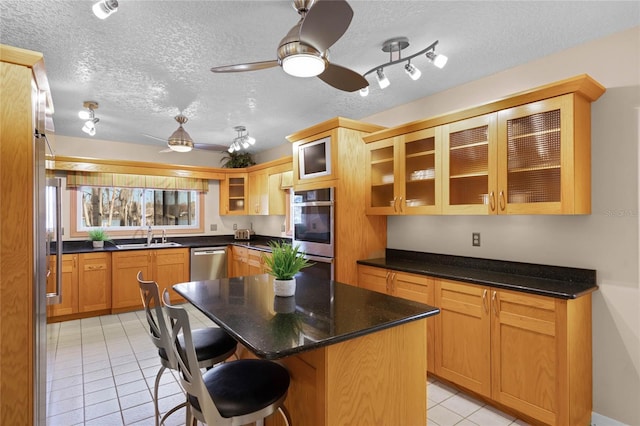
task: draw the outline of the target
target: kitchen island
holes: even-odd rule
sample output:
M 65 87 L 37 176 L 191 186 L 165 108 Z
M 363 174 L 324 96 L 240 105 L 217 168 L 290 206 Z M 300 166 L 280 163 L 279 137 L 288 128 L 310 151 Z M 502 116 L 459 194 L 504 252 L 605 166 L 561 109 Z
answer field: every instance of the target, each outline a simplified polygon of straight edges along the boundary
M 183 283 L 173 286 L 174 290 L 190 302 L 259 358 L 278 360 L 288 367 L 291 375 L 291 384 L 286 403 L 294 425 L 380 425 L 385 424 L 426 425 L 426 318 L 440 312 L 437 308 L 332 281 L 318 280 L 311 277 L 299 277 L 295 296 L 288 298 L 274 297 L 271 276 L 265 275 Z M 276 424 L 282 419 L 274 415 L 267 423 Z

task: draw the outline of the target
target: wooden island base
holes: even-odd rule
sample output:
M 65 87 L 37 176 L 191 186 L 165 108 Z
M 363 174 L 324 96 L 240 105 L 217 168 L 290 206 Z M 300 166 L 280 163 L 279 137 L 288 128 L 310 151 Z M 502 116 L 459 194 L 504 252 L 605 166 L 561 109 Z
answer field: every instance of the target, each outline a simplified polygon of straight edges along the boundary
M 422 319 L 317 349 L 277 360 L 288 367 L 291 377 L 291 384 L 285 404 L 290 413 L 293 425 L 315 426 L 366 425 L 392 425 L 421 426 L 426 425 L 426 320 Z M 267 426 L 285 425 L 279 413 L 269 417 L 266 422 Z M 244 351 L 247 357 L 255 356 L 249 351 Z

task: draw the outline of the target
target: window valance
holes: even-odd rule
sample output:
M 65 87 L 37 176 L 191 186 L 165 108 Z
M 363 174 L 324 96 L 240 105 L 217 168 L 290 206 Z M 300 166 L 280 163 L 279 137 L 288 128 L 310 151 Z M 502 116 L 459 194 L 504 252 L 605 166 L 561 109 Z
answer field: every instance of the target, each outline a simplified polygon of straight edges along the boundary
M 192 190 L 204 193 L 208 192 L 208 180 L 204 179 L 184 177 L 159 176 L 124 174 L 95 172 L 73 171 L 67 172 L 67 188 L 74 188 L 85 186 L 131 188 L 160 189 L 163 190 Z

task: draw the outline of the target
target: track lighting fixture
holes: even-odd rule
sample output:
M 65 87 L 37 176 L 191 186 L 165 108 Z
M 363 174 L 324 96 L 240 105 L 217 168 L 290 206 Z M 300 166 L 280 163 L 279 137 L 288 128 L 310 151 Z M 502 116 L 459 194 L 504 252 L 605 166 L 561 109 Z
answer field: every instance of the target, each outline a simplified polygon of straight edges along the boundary
M 92 8 L 94 15 L 100 19 L 105 19 L 117 11 L 118 7 L 118 0 L 100 0 L 94 4 Z
M 409 40 L 405 37 L 399 37 L 385 41 L 382 46 L 382 52 L 389 52 L 389 61 L 373 68 L 362 75 L 366 78 L 368 74 L 375 72 L 377 82 L 380 88 L 384 89 L 390 85 L 390 81 L 386 76 L 384 72 L 384 68 L 396 64 L 405 63 L 404 68 L 408 76 L 414 81 L 419 79 L 422 73 L 415 65 L 411 63 L 412 59 L 422 55 L 426 56 L 432 64 L 438 68 L 443 68 L 446 64 L 448 59 L 446 56 L 435 53 L 435 48 L 439 41 L 437 40 L 427 47 L 416 53 L 404 58 L 401 55 L 401 51 L 409 46 Z M 360 90 L 360 95 L 364 97 L 369 94 L 368 86 Z
M 98 109 L 98 103 L 91 101 L 85 101 L 82 106 L 87 109 L 79 111 L 78 115 L 80 119 L 85 120 L 85 122 L 81 130 L 93 137 L 96 133 L 96 128 L 95 124 L 99 122 L 99 118 L 96 118 L 95 115 L 94 110 Z
M 238 151 L 242 149 L 246 149 L 252 146 L 256 143 L 256 139 L 248 135 L 248 131 L 246 134 L 241 134 L 246 131 L 246 126 L 237 126 L 233 128 L 239 134 L 232 142 L 228 149 L 228 152 L 231 153 Z

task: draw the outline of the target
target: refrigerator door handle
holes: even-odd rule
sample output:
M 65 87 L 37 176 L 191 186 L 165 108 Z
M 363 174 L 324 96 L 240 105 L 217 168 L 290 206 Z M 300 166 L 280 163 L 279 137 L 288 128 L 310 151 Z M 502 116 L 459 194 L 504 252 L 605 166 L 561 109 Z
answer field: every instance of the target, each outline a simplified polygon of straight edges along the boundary
M 62 222 L 61 195 L 61 183 L 60 179 L 54 178 L 49 178 L 47 181 L 47 186 L 55 188 L 55 213 L 56 257 L 55 288 L 55 292 L 46 294 L 47 304 L 49 305 L 61 303 L 62 299 Z M 48 258 L 51 254 L 50 246 L 51 244 L 51 234 L 48 232 L 47 243 L 47 249 Z M 47 278 L 50 274 L 50 259 L 47 259 Z

